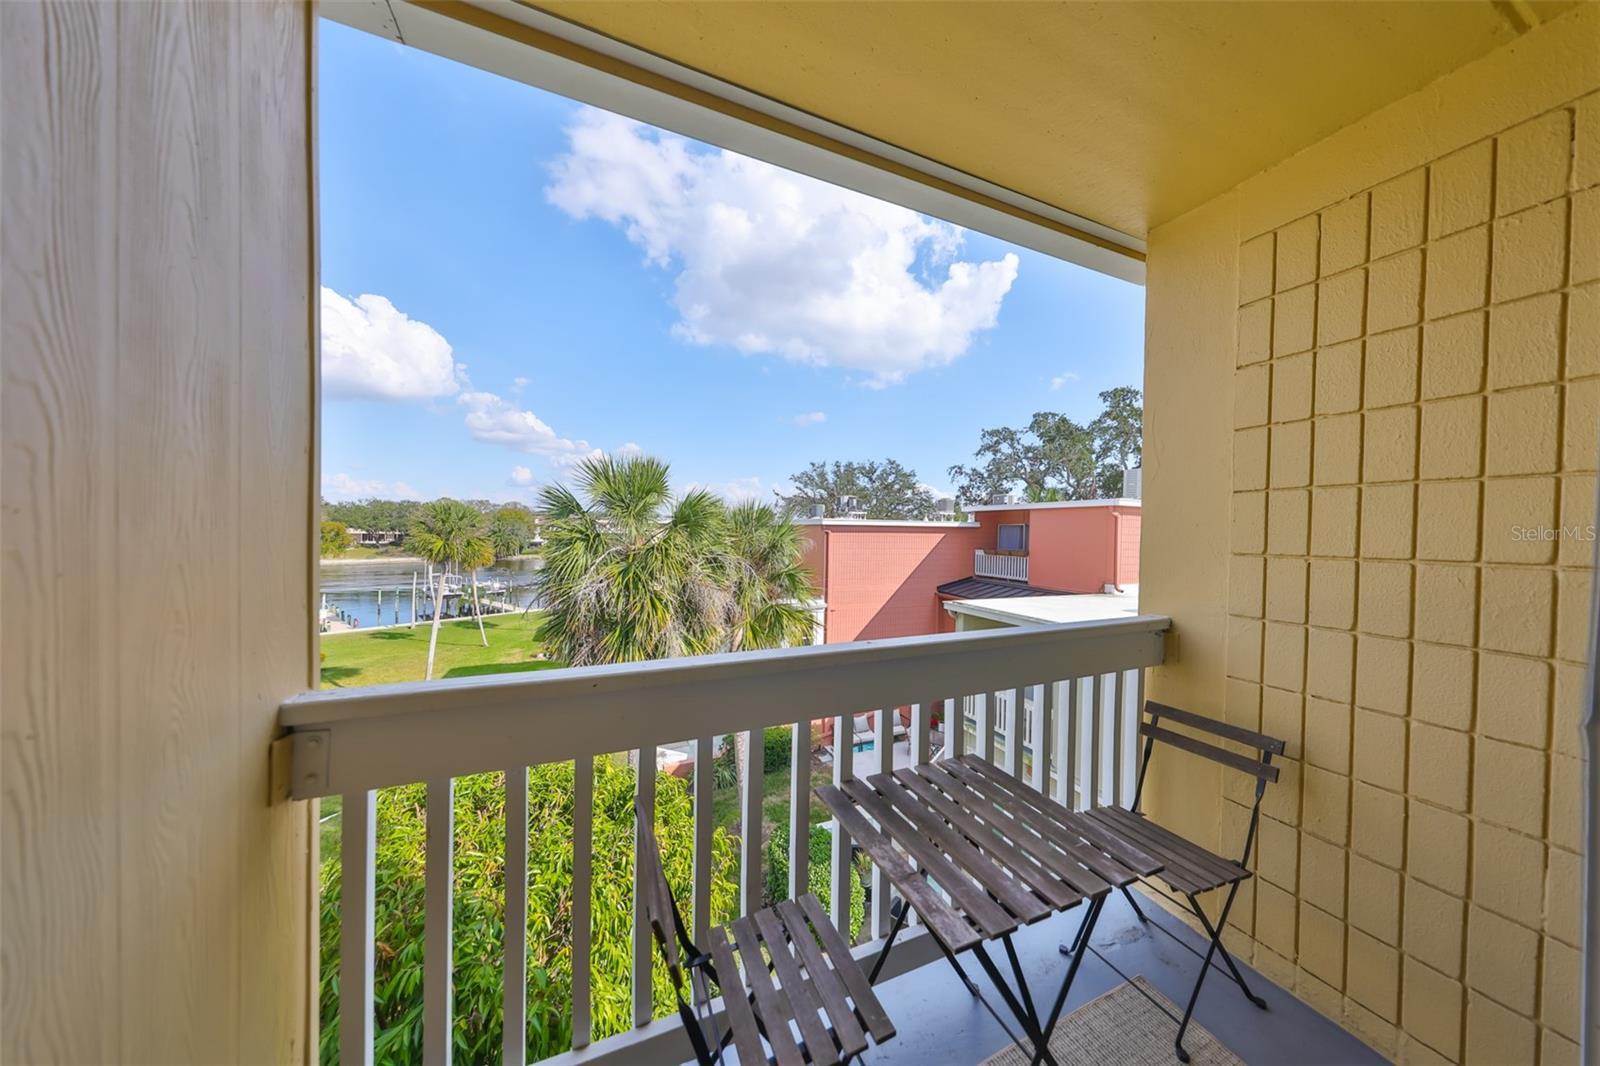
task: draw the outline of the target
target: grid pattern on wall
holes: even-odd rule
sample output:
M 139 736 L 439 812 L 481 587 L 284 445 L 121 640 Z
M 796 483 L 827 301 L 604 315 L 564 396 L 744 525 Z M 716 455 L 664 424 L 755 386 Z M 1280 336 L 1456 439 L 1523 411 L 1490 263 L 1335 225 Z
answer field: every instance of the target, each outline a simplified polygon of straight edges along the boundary
M 1282 780 L 1266 797 L 1256 870 L 1234 910 L 1237 941 L 1256 967 L 1389 1053 L 1407 1061 L 1562 1062 L 1577 1060 L 1581 803 L 1578 724 L 1587 638 L 1600 415 L 1600 94 L 1591 94 L 1243 243 L 1240 250 L 1226 717 L 1289 740 Z M 1232 774 L 1220 832 L 1230 851 L 1242 839 L 1254 783 Z

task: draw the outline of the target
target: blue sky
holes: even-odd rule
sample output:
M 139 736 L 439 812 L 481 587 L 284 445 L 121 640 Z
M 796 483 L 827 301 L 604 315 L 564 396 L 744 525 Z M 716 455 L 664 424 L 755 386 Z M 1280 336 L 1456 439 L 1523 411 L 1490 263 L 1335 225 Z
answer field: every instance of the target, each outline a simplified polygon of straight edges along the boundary
M 1092 418 L 1101 389 L 1142 382 L 1143 289 L 1057 260 L 596 111 L 548 93 L 324 21 L 320 46 L 319 97 L 324 364 L 323 485 L 327 499 L 404 495 L 530 500 L 537 485 L 560 478 L 586 453 L 642 450 L 671 462 L 676 485 L 705 484 L 731 497 L 770 494 L 811 460 L 898 458 L 935 489 L 948 488 L 947 467 L 969 461 L 982 427 L 1023 424 L 1038 409 Z

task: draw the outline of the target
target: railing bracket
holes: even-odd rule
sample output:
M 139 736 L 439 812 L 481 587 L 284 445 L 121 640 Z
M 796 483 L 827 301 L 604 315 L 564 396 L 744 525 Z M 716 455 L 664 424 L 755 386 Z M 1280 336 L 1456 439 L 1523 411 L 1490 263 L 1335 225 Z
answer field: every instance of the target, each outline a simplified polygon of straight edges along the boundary
M 292 743 L 289 796 L 294 799 L 307 799 L 326 794 L 328 781 L 331 740 L 331 731 L 327 729 L 294 730 L 287 739 Z

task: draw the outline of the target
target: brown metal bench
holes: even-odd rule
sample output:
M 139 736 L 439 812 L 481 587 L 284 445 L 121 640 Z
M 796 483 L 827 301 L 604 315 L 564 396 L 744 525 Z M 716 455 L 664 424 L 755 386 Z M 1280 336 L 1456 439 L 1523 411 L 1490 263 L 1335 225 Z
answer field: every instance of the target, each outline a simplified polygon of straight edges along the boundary
M 1181 1043 L 1214 955 L 1220 954 L 1228 969 L 1223 974 L 1234 980 L 1250 1003 L 1266 1010 L 1266 1001 L 1252 992 L 1240 970 L 1220 939 L 1240 884 L 1251 875 L 1248 865 L 1267 784 L 1278 780 L 1279 768 L 1270 764 L 1273 756 L 1282 754 L 1286 746 L 1283 740 L 1149 700 L 1139 730 L 1145 741 L 1131 810 L 1113 806 L 1093 807 L 1085 816 L 1163 863 L 1159 878 L 1174 892 L 1182 894 L 1211 940 L 1175 1039 L 1176 1056 L 1185 1063 L 1190 1060 Z M 1255 777 L 1255 797 L 1241 855 L 1237 861 L 1217 854 L 1151 821 L 1138 809 L 1154 746 L 1158 742 L 1206 758 L 1232 770 Z M 1198 895 L 1226 887 L 1228 892 L 1215 926 L 1199 905 Z M 1221 746 L 1209 738 L 1236 743 L 1258 752 L 1251 756 Z M 1121 889 L 1141 921 L 1148 921 L 1125 885 Z M 1208 735 L 1207 739 L 1166 727 L 1174 724 Z
M 818 900 L 810 893 L 711 929 L 707 935 L 709 951 L 701 951 L 690 939 L 662 869 L 651 814 L 635 809 L 641 826 L 642 906 L 667 966 L 680 1016 L 700 1066 L 718 1063 L 730 1041 L 738 1053 L 739 1065 L 822 1066 L 847 1063 L 873 1043 L 881 1044 L 894 1036 L 896 1031 L 870 987 L 870 982 Z M 710 1014 L 703 1020 L 691 1005 L 689 995 L 706 1005 L 710 998 L 708 980 L 721 990 L 729 1031 L 721 1033 Z M 685 990 L 686 972 L 693 989 Z

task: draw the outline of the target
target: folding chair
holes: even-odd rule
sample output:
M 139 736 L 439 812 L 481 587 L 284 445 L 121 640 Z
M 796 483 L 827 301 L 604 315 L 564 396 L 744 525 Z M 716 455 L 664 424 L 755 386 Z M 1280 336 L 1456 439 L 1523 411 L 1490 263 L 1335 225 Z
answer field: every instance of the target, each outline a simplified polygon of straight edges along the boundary
M 1183 1038 L 1214 955 L 1220 954 L 1230 975 L 1247 999 L 1260 1009 L 1266 1009 L 1266 1001 L 1253 993 L 1220 938 L 1241 882 L 1253 875 L 1247 867 L 1259 820 L 1260 808 L 1267 784 L 1278 780 L 1279 768 L 1270 764 L 1272 756 L 1284 753 L 1284 741 L 1149 700 L 1144 709 L 1150 720 L 1141 722 L 1139 730 L 1145 741 L 1131 810 L 1113 806 L 1093 807 L 1086 815 L 1164 864 L 1158 875 L 1172 891 L 1182 894 L 1211 940 L 1175 1038 L 1176 1056 L 1185 1064 L 1191 1059 L 1183 1047 Z M 1216 854 L 1152 822 L 1138 809 L 1154 746 L 1158 741 L 1256 777 L 1255 797 L 1240 859 L 1236 862 Z M 1163 719 L 1257 750 L 1258 758 L 1231 751 L 1209 741 L 1162 727 Z M 1228 892 L 1215 926 L 1199 905 L 1197 896 L 1226 886 Z M 1142 922 L 1148 920 L 1125 885 L 1121 890 Z
M 896 1031 L 873 993 L 868 979 L 815 896 L 806 894 L 708 931 L 709 952 L 701 951 L 691 940 L 664 875 L 650 814 L 636 810 L 642 834 L 637 862 L 643 863 L 643 907 L 670 974 L 678 1011 L 700 1066 L 718 1064 L 731 1041 L 741 1066 L 842 1066 L 874 1044 L 881 1044 L 894 1036 Z M 711 996 L 708 982 L 718 985 L 724 1002 L 729 1031 L 721 1033 L 708 1007 Z M 690 995 L 706 1010 L 703 1019 L 685 996 L 685 971 L 691 983 Z M 790 1021 L 800 1030 L 797 1041 Z

